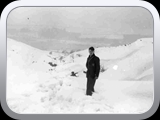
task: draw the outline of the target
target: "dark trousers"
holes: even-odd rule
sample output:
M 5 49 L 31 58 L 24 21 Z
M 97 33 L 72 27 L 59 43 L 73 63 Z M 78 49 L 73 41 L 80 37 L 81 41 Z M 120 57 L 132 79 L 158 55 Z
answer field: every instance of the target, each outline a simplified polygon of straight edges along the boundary
M 94 87 L 96 80 L 94 78 L 88 77 L 87 78 L 87 86 L 86 95 L 92 95 L 92 92 L 94 92 Z

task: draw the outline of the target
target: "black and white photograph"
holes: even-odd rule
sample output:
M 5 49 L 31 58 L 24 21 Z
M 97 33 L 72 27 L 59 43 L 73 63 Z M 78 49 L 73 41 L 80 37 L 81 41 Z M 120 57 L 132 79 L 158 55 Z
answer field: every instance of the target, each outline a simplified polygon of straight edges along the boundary
M 10 12 L 7 19 L 7 76 L 6 99 L 8 107 L 14 112 L 20 114 L 142 114 L 150 110 L 154 101 L 154 81 L 153 58 L 153 44 L 154 40 L 153 35 L 153 18 L 151 13 L 146 9 L 142 7 L 17 7 Z

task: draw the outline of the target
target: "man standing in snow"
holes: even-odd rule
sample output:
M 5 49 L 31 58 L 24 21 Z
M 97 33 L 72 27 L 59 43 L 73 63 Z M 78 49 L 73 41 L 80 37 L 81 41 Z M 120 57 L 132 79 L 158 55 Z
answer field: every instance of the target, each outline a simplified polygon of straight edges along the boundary
M 86 78 L 87 76 L 87 86 L 86 95 L 90 95 L 91 97 L 92 93 L 92 92 L 96 92 L 94 91 L 94 87 L 95 83 L 99 76 L 100 68 L 100 60 L 94 53 L 94 49 L 95 48 L 91 47 L 89 49 L 89 55 L 87 59 L 86 65 L 87 69 Z

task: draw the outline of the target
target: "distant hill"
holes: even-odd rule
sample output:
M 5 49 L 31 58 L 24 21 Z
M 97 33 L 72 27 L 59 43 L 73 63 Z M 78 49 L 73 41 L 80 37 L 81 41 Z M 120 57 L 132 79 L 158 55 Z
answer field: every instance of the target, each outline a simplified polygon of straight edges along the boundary
M 141 38 L 149 38 L 153 36 L 150 34 L 147 35 L 143 34 L 120 34 L 116 33 L 90 34 L 85 34 L 73 32 L 74 31 L 70 32 L 65 29 L 61 29 L 53 27 L 46 27 L 48 28 L 41 26 L 28 27 L 16 26 L 11 26 L 7 28 L 7 37 L 24 43 L 39 49 L 44 50 L 69 50 L 73 49 L 75 50 L 82 49 L 80 50 L 86 49 L 91 46 L 97 47 L 110 46 L 117 46 L 122 45 L 129 44 Z

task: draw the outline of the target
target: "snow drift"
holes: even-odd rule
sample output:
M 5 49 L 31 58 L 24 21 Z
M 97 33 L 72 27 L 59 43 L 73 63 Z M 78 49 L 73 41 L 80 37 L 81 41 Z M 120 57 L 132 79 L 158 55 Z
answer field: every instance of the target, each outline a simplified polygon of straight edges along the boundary
M 146 38 L 140 39 L 135 42 L 131 44 L 117 47 L 104 47 L 96 48 L 95 54 L 100 58 L 101 70 L 99 78 L 96 82 L 95 88 L 96 92 L 91 96 L 85 96 L 86 84 L 86 76 L 84 72 L 86 69 L 85 65 L 88 55 L 88 49 L 85 50 L 74 52 L 68 55 L 61 52 L 53 51 L 43 51 L 24 44 L 8 38 L 7 41 L 7 102 L 10 109 L 17 113 L 43 113 L 47 114 L 62 113 L 102 113 L 106 114 L 123 113 L 143 113 L 149 110 L 153 103 L 154 94 L 153 87 L 154 80 L 153 69 L 153 38 Z M 75 76 L 71 76 L 71 72 L 75 72 Z

